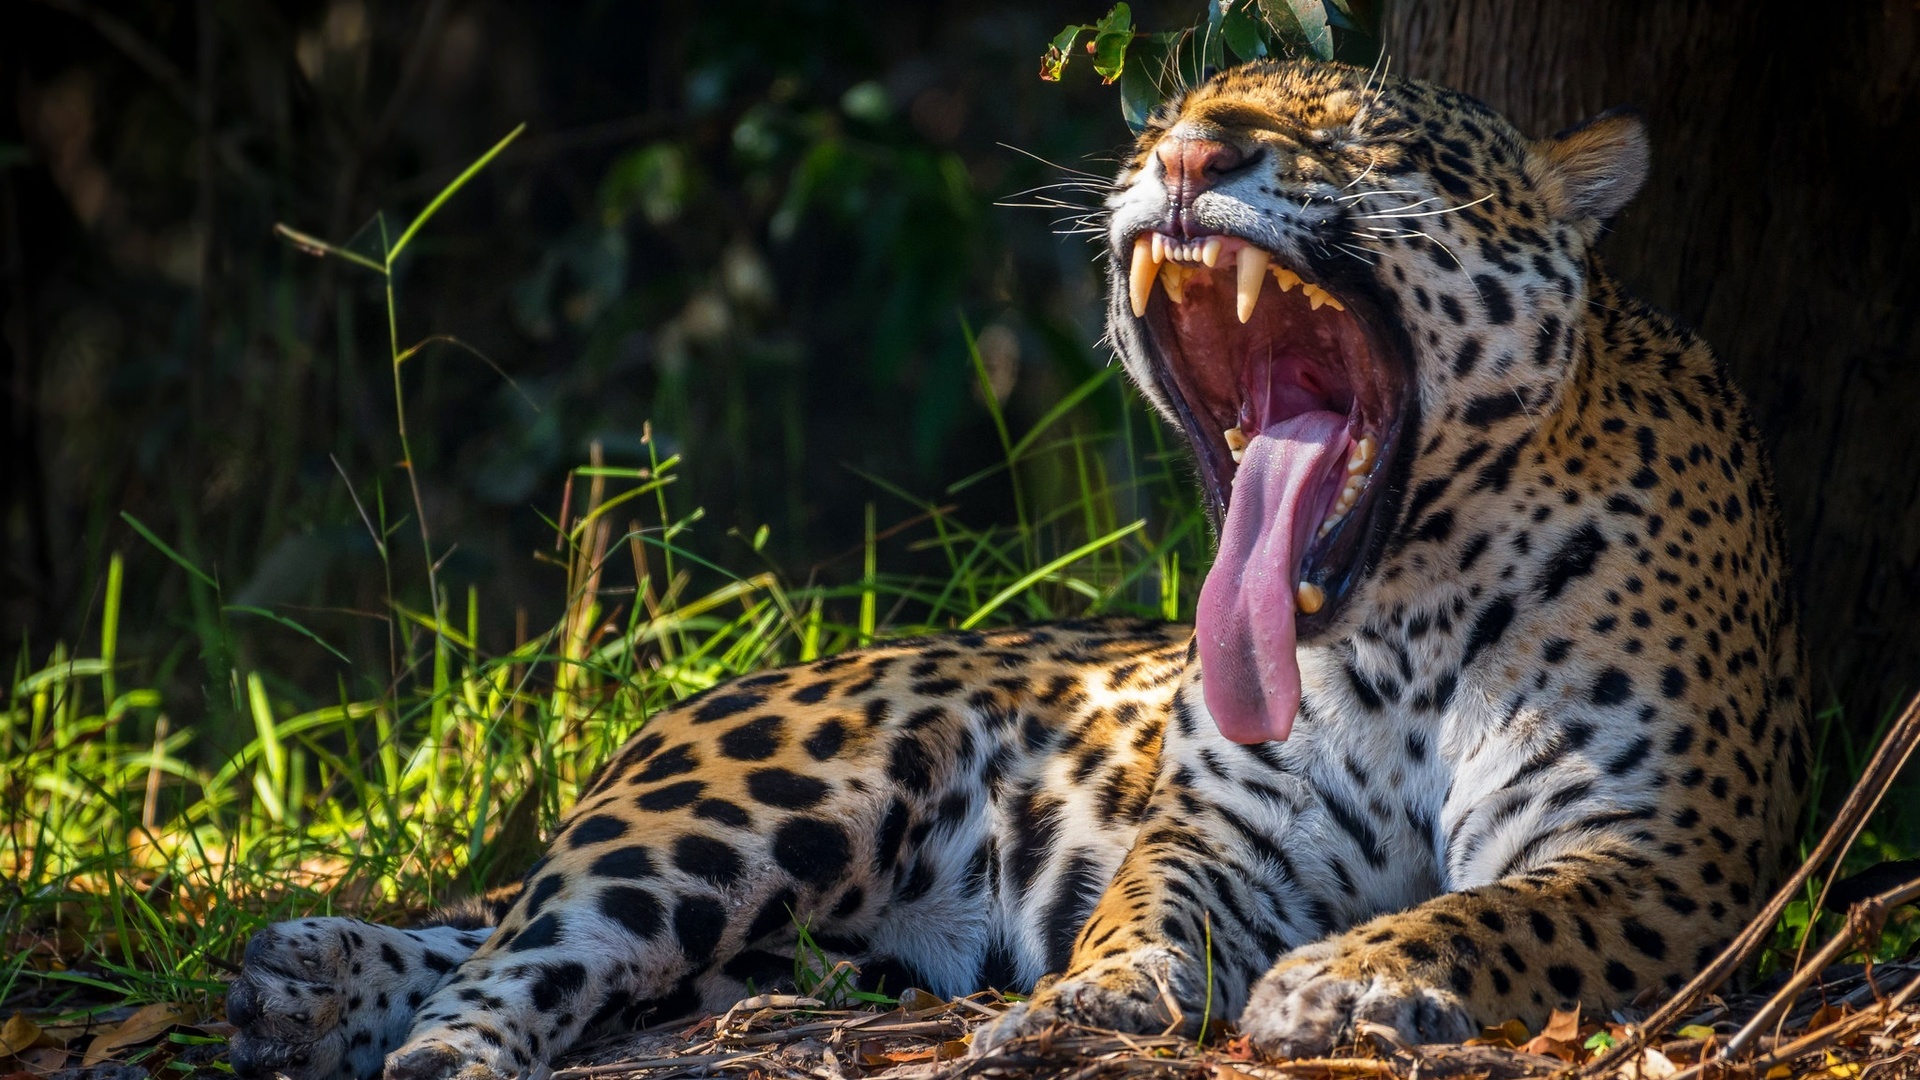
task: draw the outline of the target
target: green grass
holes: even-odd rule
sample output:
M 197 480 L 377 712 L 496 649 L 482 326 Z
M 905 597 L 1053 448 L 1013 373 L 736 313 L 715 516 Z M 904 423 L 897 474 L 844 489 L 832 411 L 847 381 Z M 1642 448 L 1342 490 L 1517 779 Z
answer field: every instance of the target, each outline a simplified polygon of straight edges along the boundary
M 30 988 L 84 988 L 86 1001 L 210 1000 L 220 992 L 221 965 L 263 919 L 342 911 L 387 918 L 515 876 L 585 776 L 655 712 L 734 675 L 830 654 L 884 636 L 1102 612 L 1159 613 L 1178 604 L 1181 559 L 1199 534 L 1190 517 L 1169 531 L 1121 519 L 1126 492 L 1106 481 L 1099 439 L 1064 434 L 1034 441 L 1035 465 L 1053 457 L 1087 479 L 1079 500 L 1034 511 L 1030 529 L 974 529 L 928 500 L 905 512 L 952 571 L 935 580 L 886 573 L 882 530 L 871 528 L 860 577 L 842 585 L 793 585 L 774 569 L 728 570 L 701 552 L 715 538 L 698 511 L 672 509 L 679 462 L 667 458 L 640 470 L 588 465 L 574 471 L 574 517 L 556 533 L 568 576 L 566 616 L 510 651 L 489 655 L 475 645 L 481 597 L 431 613 L 392 602 L 403 664 L 390 692 L 308 707 L 271 673 L 234 667 L 231 691 L 253 728 L 234 752 L 209 761 L 191 719 L 169 709 L 157 688 L 131 684 L 117 642 L 125 583 L 115 557 L 97 618 L 100 639 L 15 667 L 0 724 L 0 875 L 13 884 L 0 897 L 0 1002 Z M 603 589 L 600 578 L 616 559 L 632 564 L 636 590 Z
M 227 603 L 217 575 L 131 516 L 127 542 L 155 547 L 188 579 L 193 607 L 179 618 L 188 644 L 163 657 L 125 657 L 119 648 L 128 593 L 161 584 L 127 579 L 115 554 L 89 621 L 99 636 L 16 658 L 0 710 L 0 1004 L 76 1012 L 153 1001 L 181 1001 L 211 1011 L 248 933 L 267 921 L 312 913 L 396 918 L 518 876 L 590 771 L 657 711 L 737 674 L 818 657 L 888 636 L 1107 612 L 1174 615 L 1193 588 L 1204 529 L 1175 455 L 1111 369 L 1094 377 L 1022 432 L 999 412 L 975 350 L 983 397 L 1001 435 L 1004 464 L 923 499 L 875 476 L 859 573 L 846 582 L 795 581 L 762 557 L 766 529 L 745 537 L 716 528 L 681 487 L 682 461 L 660 455 L 649 433 L 644 467 L 610 467 L 596 453 L 568 475 L 551 551 L 536 556 L 565 568 L 564 615 L 503 651 L 481 647 L 485 595 L 449 596 L 434 572 L 438 551 L 416 479 L 405 463 L 407 508 L 389 505 L 382 485 L 353 500 L 385 569 L 387 670 L 368 674 L 363 656 L 350 685 L 307 687 L 248 665 L 245 636 L 272 626 L 343 662 L 348 656 L 289 612 Z M 510 140 L 511 134 L 450 185 L 373 257 L 282 228 L 291 243 L 383 278 L 397 427 L 407 447 L 400 368 L 420 355 L 399 341 L 394 262 L 437 209 Z M 1019 525 L 977 528 L 952 512 L 951 498 L 988 479 L 1011 479 Z M 417 532 L 427 581 L 397 582 L 392 545 L 403 530 Z M 164 693 L 196 647 L 205 671 L 202 701 L 170 700 Z M 888 566 L 931 554 L 943 574 L 895 574 Z M 1133 427 L 1099 431 L 1087 403 Z M 243 730 L 210 721 L 227 708 Z

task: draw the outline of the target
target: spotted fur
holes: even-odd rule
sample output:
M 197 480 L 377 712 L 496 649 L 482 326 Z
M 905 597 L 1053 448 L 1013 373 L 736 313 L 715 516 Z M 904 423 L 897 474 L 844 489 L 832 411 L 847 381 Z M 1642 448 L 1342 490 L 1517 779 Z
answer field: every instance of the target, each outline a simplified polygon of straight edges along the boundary
M 587 1033 L 717 1008 L 789 976 L 797 926 L 889 987 L 1039 989 L 977 1038 L 983 1048 L 1063 1019 L 1147 1032 L 1197 1024 L 1206 1001 L 1271 1052 L 1323 1052 L 1372 1019 L 1415 1039 L 1445 1039 L 1575 1002 L 1600 1010 L 1674 987 L 1737 930 L 1776 875 L 1807 773 L 1805 688 L 1768 480 L 1744 405 L 1703 341 L 1616 287 L 1590 249 L 1603 224 L 1635 191 L 1646 162 L 1637 120 L 1612 115 L 1554 140 L 1528 140 L 1483 105 L 1447 90 L 1340 67 L 1259 63 L 1224 73 L 1160 112 L 1109 200 L 1115 249 L 1169 200 L 1156 146 L 1198 132 L 1242 147 L 1246 173 L 1222 182 L 1207 212 L 1241 215 L 1267 247 L 1385 299 L 1416 379 L 1411 430 L 1386 474 L 1396 506 L 1336 622 L 1300 642 L 1303 705 L 1287 742 L 1236 746 L 1213 730 L 1185 628 L 1113 620 L 896 642 L 727 684 L 651 719 L 602 772 L 519 887 L 480 914 L 495 928 L 409 931 L 307 919 L 256 935 L 230 997 L 237 1072 L 315 1080 L 384 1072 L 392 1080 L 535 1075 Z M 1117 264 L 1111 334 L 1128 367 L 1164 412 L 1178 411 L 1159 388 Z M 1396 220 L 1394 207 L 1445 210 Z

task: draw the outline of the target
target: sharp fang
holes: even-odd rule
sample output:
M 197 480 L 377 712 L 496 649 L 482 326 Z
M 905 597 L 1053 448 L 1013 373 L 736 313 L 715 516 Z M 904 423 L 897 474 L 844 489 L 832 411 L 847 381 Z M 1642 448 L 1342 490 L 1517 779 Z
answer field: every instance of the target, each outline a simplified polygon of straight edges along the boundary
M 1301 582 L 1296 589 L 1296 604 L 1299 611 L 1307 615 L 1316 614 L 1325 604 L 1325 594 L 1322 588 L 1311 582 Z
M 1283 267 L 1273 266 L 1272 271 L 1277 283 L 1283 292 L 1289 292 L 1296 286 L 1302 283 L 1302 279 L 1295 273 Z
M 1212 268 L 1217 265 L 1223 246 L 1223 241 L 1218 237 L 1209 237 L 1202 246 L 1201 253 L 1201 260 L 1207 267 Z
M 1255 309 L 1270 261 L 1268 253 L 1256 247 L 1249 246 L 1240 249 L 1238 257 L 1237 308 L 1238 319 L 1243 324 L 1249 321 Z
M 1132 310 L 1137 319 L 1144 316 L 1154 282 L 1160 270 L 1160 261 L 1155 257 L 1160 238 L 1158 234 L 1153 234 L 1151 242 L 1147 236 L 1136 237 L 1129 279 L 1129 291 Z

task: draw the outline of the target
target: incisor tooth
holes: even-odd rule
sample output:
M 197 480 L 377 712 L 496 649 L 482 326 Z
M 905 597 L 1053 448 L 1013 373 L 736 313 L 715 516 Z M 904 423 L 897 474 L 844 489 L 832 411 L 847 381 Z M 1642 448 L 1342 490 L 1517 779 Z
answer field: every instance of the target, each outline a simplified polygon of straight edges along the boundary
M 1249 443 L 1249 437 L 1239 426 L 1224 430 L 1223 435 L 1226 444 L 1231 451 L 1238 452 L 1244 450 Z
M 1268 253 L 1256 247 L 1249 246 L 1240 249 L 1238 256 L 1237 295 L 1237 315 L 1241 323 L 1247 323 L 1254 311 L 1270 260 Z
M 1325 600 L 1324 591 L 1316 584 L 1309 582 L 1301 582 L 1296 588 L 1296 602 L 1298 610 L 1307 615 L 1315 614 L 1323 607 Z
M 1223 241 L 1218 237 L 1209 237 L 1204 243 L 1201 250 L 1201 260 L 1207 267 L 1212 268 L 1216 266 L 1223 247 Z
M 1156 264 L 1166 261 L 1167 255 L 1167 245 L 1166 238 L 1158 232 L 1151 234 L 1151 249 L 1152 259 Z
M 1149 297 L 1156 277 L 1160 269 L 1160 262 L 1154 258 L 1154 249 L 1157 245 L 1158 234 L 1154 234 L 1152 244 L 1147 236 L 1136 237 L 1129 279 L 1129 291 L 1132 310 L 1136 317 L 1144 317 Z

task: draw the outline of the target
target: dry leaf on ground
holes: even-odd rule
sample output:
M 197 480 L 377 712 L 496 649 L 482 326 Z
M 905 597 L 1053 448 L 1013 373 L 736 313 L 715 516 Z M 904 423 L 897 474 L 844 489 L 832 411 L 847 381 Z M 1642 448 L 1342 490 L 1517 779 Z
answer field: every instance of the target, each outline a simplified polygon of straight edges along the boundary
M 198 1017 L 197 1011 L 190 1006 L 177 1003 L 154 1003 L 141 1008 L 120 1024 L 95 1038 L 87 1049 L 83 1065 L 92 1066 L 111 1059 L 117 1051 L 140 1045 L 156 1038 L 176 1025 L 193 1023 Z
M 44 1038 L 43 1032 L 39 1025 L 28 1019 L 21 1013 L 17 1012 L 0 1025 L 0 1057 L 15 1055 L 35 1045 Z

